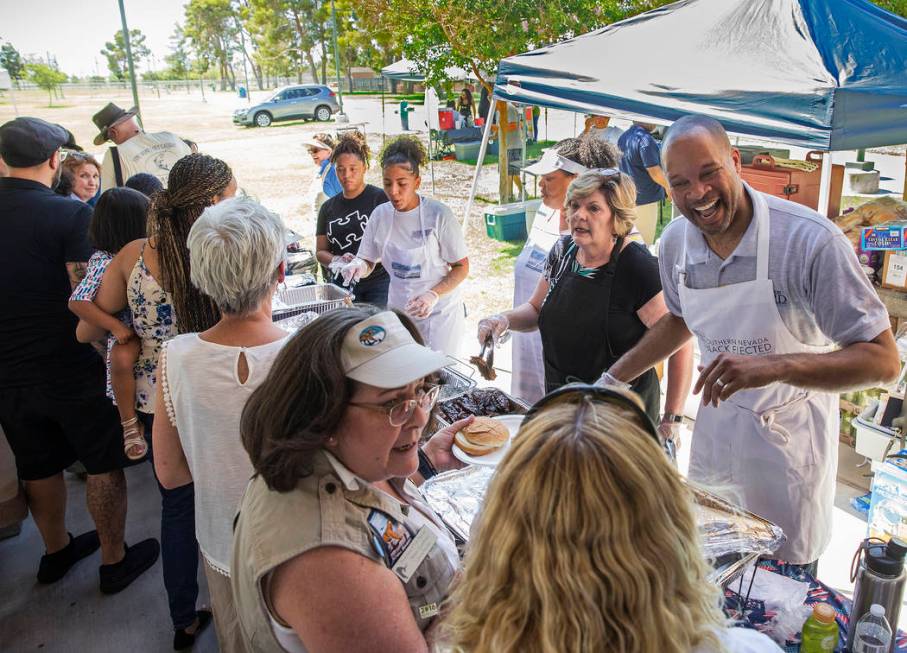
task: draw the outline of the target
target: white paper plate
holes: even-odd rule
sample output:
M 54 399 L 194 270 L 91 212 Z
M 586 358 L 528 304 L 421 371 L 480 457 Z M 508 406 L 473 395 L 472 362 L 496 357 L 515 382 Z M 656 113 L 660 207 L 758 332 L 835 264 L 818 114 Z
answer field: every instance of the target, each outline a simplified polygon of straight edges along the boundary
M 451 450 L 455 458 L 469 465 L 486 466 L 497 466 L 509 449 L 510 443 L 517 432 L 524 418 L 524 415 L 505 415 L 493 417 L 493 419 L 500 421 L 508 428 L 510 435 L 510 440 L 497 450 L 489 454 L 482 456 L 473 456 L 466 453 L 454 443 Z

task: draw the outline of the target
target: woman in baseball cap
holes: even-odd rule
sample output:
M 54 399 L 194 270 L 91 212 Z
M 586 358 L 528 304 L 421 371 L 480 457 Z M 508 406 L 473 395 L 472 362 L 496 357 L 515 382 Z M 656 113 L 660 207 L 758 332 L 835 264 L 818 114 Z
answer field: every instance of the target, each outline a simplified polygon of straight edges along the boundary
M 471 421 L 465 419 L 435 434 L 421 448 L 422 434 L 439 391 L 431 377 L 448 363 L 446 357 L 423 346 L 417 329 L 404 314 L 358 305 L 325 313 L 287 342 L 266 379 L 251 396 L 242 415 L 241 437 L 256 473 L 245 492 L 235 526 L 231 569 L 234 598 L 244 637 L 260 652 L 347 650 L 362 648 L 361 635 L 368 632 L 370 650 L 391 651 L 427 650 L 425 634 L 433 622 L 459 564 L 456 546 L 444 524 L 425 502 L 415 484 L 438 472 L 462 466 L 450 454 L 453 435 Z

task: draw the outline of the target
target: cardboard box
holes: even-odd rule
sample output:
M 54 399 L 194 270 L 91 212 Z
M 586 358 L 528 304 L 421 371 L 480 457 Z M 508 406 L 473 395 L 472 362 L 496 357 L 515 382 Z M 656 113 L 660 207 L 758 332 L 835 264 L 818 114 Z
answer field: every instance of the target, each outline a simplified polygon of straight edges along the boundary
M 894 251 L 890 250 L 885 252 L 881 278 L 882 283 L 882 287 L 901 290 L 907 290 L 907 250 Z

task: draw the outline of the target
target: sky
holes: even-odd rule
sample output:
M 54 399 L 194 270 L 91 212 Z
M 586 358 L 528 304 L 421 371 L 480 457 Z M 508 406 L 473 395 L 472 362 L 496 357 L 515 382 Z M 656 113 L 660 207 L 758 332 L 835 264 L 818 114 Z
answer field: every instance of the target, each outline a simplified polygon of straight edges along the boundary
M 60 67 L 66 74 L 82 76 L 97 74 L 108 75 L 106 60 L 100 53 L 106 41 L 110 41 L 121 26 L 117 0 L 0 0 L 0 40 L 12 43 L 22 55 L 39 55 L 43 60 L 48 52 L 57 59 Z M 130 29 L 139 28 L 146 36 L 146 44 L 157 59 L 159 68 L 163 67 L 163 57 L 170 52 L 169 39 L 176 22 L 182 23 L 185 0 L 123 0 Z M 149 66 L 143 61 L 139 69 L 146 70 Z

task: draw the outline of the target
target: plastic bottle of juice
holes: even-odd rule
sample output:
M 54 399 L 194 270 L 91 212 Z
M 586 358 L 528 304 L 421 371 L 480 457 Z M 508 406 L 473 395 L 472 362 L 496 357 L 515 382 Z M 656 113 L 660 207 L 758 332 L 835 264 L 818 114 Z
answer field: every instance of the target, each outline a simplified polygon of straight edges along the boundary
M 805 653 L 833 653 L 838 643 L 839 635 L 838 625 L 835 620 L 835 610 L 830 605 L 823 603 L 818 603 L 813 605 L 813 612 L 803 625 L 800 652 Z

